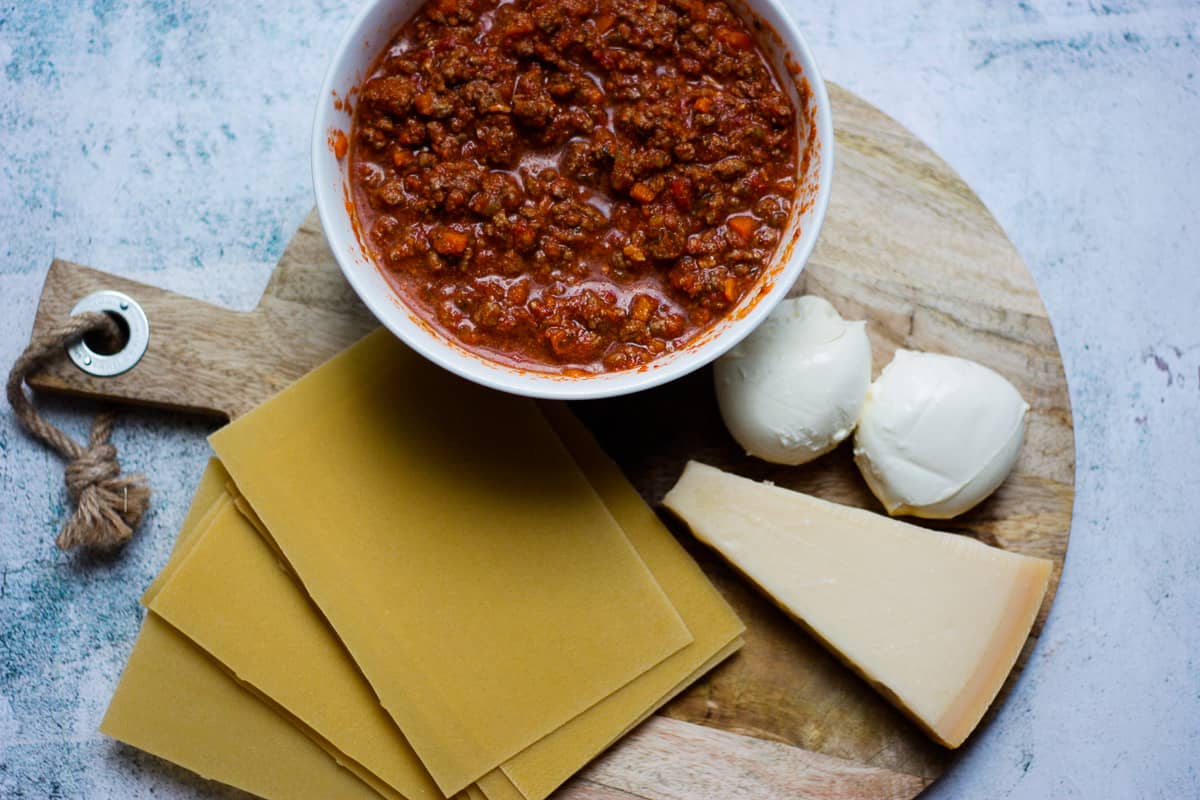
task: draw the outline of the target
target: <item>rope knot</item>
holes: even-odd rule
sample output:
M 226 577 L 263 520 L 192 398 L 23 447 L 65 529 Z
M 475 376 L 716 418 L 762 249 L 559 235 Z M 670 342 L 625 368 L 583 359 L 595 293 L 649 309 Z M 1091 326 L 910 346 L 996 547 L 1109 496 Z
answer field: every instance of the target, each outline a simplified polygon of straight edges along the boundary
M 61 327 L 35 339 L 17 361 L 10 373 L 6 387 L 7 397 L 19 421 L 35 436 L 52 447 L 68 460 L 64 476 L 68 494 L 77 507 L 55 541 L 64 551 L 81 545 L 109 548 L 121 545 L 129 539 L 149 506 L 150 490 L 143 475 L 121 475 L 116 448 L 109 441 L 115 418 L 115 412 L 107 411 L 98 415 L 92 426 L 87 447 L 82 446 L 39 415 L 22 388 L 27 375 L 43 363 L 60 354 L 65 345 L 91 331 L 98 330 L 114 335 L 117 327 L 107 315 L 99 312 L 89 312 L 71 318 Z
M 72 500 L 77 501 L 87 487 L 118 476 L 120 471 L 116 448 L 110 443 L 106 442 L 82 451 L 66 465 L 64 478 L 68 493 Z

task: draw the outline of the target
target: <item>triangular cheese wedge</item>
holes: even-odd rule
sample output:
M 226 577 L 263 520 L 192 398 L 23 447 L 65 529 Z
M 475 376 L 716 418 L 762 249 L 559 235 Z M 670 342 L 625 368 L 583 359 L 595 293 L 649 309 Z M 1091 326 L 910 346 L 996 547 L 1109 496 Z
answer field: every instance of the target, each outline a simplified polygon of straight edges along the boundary
M 1053 563 L 987 546 L 964 536 L 933 531 L 733 475 L 692 461 L 663 503 L 687 522 L 697 537 L 713 547 L 942 745 L 958 747 L 975 728 L 1007 677 L 1029 633 L 1047 588 Z

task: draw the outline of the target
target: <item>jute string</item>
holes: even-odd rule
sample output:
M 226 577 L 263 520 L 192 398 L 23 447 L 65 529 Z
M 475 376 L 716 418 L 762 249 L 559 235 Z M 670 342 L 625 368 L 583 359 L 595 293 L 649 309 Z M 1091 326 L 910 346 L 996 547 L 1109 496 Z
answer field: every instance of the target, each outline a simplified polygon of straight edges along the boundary
M 13 366 L 6 385 L 7 398 L 21 424 L 35 437 L 54 449 L 66 460 L 65 484 L 75 509 L 56 539 L 59 549 L 68 550 L 81 546 L 113 548 L 127 541 L 148 507 L 151 490 L 142 474 L 121 475 L 116 448 L 109 441 L 116 415 L 112 410 L 102 412 L 94 420 L 86 447 L 79 444 L 37 412 L 23 387 L 26 377 L 49 360 L 62 357 L 65 347 L 90 332 L 101 332 L 115 342 L 120 335 L 116 323 L 103 312 L 86 312 L 70 318 L 60 326 L 33 340 Z

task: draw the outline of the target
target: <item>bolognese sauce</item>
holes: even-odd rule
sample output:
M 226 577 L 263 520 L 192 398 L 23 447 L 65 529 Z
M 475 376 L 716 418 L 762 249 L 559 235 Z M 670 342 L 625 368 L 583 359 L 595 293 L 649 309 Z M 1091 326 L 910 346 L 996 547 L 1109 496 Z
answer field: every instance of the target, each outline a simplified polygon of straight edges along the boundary
M 634 368 L 680 347 L 732 309 L 762 275 L 780 240 L 794 201 L 799 143 L 795 110 L 746 25 L 720 0 L 432 0 L 390 41 L 360 89 L 350 141 L 350 181 L 355 213 L 372 255 L 394 289 L 419 316 L 483 356 L 535 370 L 601 372 Z

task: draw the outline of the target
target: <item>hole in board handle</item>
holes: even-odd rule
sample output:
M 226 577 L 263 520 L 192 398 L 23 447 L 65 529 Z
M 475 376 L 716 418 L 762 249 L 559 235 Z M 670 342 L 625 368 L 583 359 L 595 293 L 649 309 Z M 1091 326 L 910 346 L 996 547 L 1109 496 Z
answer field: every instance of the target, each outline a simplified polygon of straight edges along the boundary
M 124 293 L 110 290 L 103 290 L 89 295 L 78 302 L 70 313 L 74 315 L 88 311 L 102 311 L 115 321 L 119 330 L 118 340 L 114 342 L 110 337 L 98 332 L 86 335 L 80 340 L 68 347 L 68 355 L 80 370 L 97 377 L 111 377 L 126 372 L 138 363 L 147 350 L 149 341 L 149 321 L 140 304 Z
M 91 331 L 83 336 L 83 342 L 95 355 L 112 356 L 118 354 L 128 345 L 130 338 L 130 325 L 124 316 L 110 311 L 103 312 L 116 324 L 118 331 L 115 339 L 104 331 Z

